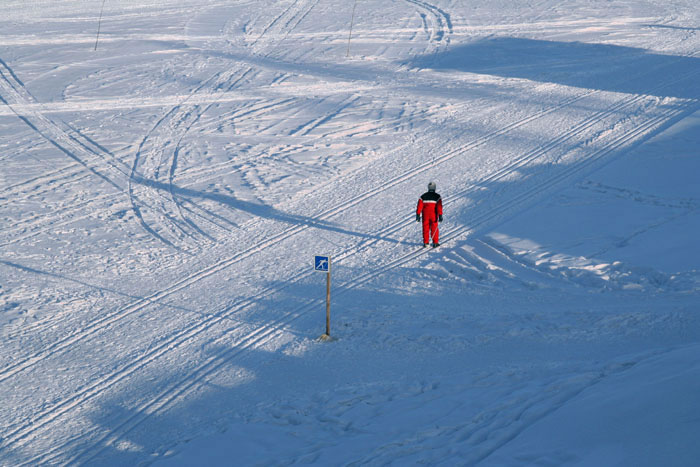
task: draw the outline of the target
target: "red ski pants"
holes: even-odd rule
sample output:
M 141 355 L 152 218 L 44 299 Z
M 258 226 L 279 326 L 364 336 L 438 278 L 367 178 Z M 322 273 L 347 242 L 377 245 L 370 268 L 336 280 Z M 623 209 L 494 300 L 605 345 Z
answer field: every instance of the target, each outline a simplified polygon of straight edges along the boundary
M 423 236 L 423 240 L 424 244 L 430 243 L 430 239 L 432 236 L 432 242 L 435 244 L 439 243 L 439 237 L 438 220 L 436 215 L 427 214 L 424 210 L 422 218 Z

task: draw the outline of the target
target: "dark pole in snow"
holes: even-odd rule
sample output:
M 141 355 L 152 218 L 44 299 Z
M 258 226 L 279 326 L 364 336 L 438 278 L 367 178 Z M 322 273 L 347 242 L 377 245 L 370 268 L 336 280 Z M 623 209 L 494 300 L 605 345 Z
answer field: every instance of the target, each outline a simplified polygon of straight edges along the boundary
M 94 49 L 95 52 L 97 49 L 97 48 L 99 37 L 100 32 L 101 20 L 103 13 L 103 11 L 106 0 L 103 0 L 98 22 L 98 27 L 96 41 Z
M 316 255 L 314 258 L 314 270 L 320 272 L 326 272 L 326 332 L 318 338 L 323 341 L 331 341 L 332 339 L 330 335 L 330 310 L 331 288 L 331 256 Z
M 327 274 L 326 301 L 326 336 L 330 337 L 330 298 L 331 284 L 331 280 L 330 263 L 329 265 L 329 270 Z M 330 262 L 330 256 L 329 258 L 329 264 Z
M 346 57 L 349 57 L 350 51 L 350 42 L 352 33 L 352 29 L 354 22 L 355 12 L 357 4 L 357 0 L 355 0 L 355 2 L 353 8 L 350 27 L 349 33 L 347 50 Z

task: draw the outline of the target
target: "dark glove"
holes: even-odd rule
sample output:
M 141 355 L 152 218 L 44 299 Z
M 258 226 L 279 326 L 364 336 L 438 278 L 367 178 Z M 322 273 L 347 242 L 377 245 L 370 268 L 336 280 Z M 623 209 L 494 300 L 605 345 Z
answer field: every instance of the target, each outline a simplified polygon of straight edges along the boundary
M 420 219 L 420 214 L 417 214 L 416 217 L 416 222 L 420 222 L 421 218 Z
M 438 220 L 438 222 L 442 222 L 443 220 L 443 216 L 441 215 L 439 215 Z

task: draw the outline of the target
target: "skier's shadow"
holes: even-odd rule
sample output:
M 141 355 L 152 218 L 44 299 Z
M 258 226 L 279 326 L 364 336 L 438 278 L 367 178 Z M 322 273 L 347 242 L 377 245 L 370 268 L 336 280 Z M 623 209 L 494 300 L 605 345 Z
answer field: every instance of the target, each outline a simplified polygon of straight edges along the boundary
M 310 227 L 366 239 L 380 240 L 395 244 L 402 243 L 397 239 L 389 237 L 350 230 L 330 222 L 311 217 L 283 212 L 273 207 L 239 199 L 230 195 L 219 193 L 195 190 L 146 179 L 142 177 L 134 177 L 134 182 L 159 190 L 164 190 L 182 198 L 210 200 L 234 209 L 249 213 L 254 216 L 273 220 L 289 224 Z

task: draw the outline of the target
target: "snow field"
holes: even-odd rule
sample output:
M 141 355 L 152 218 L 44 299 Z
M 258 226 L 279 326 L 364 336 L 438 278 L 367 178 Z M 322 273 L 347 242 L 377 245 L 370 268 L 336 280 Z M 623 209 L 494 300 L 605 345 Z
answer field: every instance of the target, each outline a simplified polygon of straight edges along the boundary
M 698 454 L 691 442 L 697 423 L 698 262 L 697 170 L 698 106 L 697 7 L 691 2 L 541 2 L 526 9 L 508 2 L 361 2 L 346 58 L 351 3 L 313 1 L 209 3 L 187 0 L 166 2 L 107 2 L 97 51 L 92 51 L 99 4 L 87 2 L 4 3 L 0 47 L 0 246 L 0 392 L 0 464 L 26 464 L 225 463 L 514 464 L 553 463 L 658 465 L 671 457 L 679 465 L 691 465 Z M 436 180 L 447 210 L 439 250 L 423 251 L 412 209 L 428 180 Z M 333 257 L 333 343 L 320 344 L 324 291 L 321 276 L 310 271 L 312 255 L 329 252 Z

